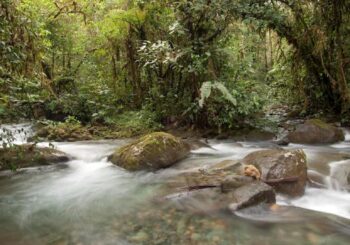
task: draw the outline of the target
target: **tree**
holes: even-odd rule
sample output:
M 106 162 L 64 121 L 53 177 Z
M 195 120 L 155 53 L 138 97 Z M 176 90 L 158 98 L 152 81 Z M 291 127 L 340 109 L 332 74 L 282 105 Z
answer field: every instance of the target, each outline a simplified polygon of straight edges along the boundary
M 296 62 L 302 61 L 307 71 L 307 74 L 304 89 L 306 97 L 306 107 L 317 109 L 323 109 L 330 110 L 337 113 L 344 112 L 348 112 L 350 105 L 349 91 L 347 81 L 349 77 L 349 45 L 348 41 L 349 33 L 347 29 L 349 22 L 349 13 L 350 5 L 349 1 L 330 1 L 326 0 L 322 1 L 312 1 L 267 0 L 263 1 L 249 0 L 251 1 L 235 1 L 234 13 L 243 19 L 252 18 L 261 21 L 266 24 L 268 28 L 275 30 L 277 34 L 286 39 L 295 49 L 295 54 Z

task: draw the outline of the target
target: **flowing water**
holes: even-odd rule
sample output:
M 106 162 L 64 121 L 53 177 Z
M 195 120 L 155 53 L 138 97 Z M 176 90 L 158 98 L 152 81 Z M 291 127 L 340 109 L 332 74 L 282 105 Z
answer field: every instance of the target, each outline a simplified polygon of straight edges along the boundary
M 130 173 L 107 162 L 107 156 L 116 148 L 126 144 L 129 140 L 63 143 L 54 143 L 56 148 L 67 153 L 74 158 L 69 163 L 53 166 L 25 169 L 16 174 L 7 171 L 0 174 L 0 244 L 92 244 L 250 244 L 350 244 L 350 196 L 349 189 L 350 155 L 350 138 L 348 133 L 345 141 L 335 145 L 319 146 L 291 145 L 287 148 L 303 148 L 307 155 L 309 169 L 318 175 L 325 186 L 324 189 L 308 187 L 304 196 L 297 199 L 290 199 L 278 196 L 278 204 L 283 206 L 274 211 L 266 207 L 252 208 L 233 213 L 226 211 L 202 213 L 179 210 L 170 203 L 154 201 L 164 193 L 162 187 L 168 179 L 190 169 L 207 167 L 226 159 L 241 159 L 252 151 L 274 147 L 270 142 L 252 142 L 210 141 L 211 148 L 202 148 L 192 152 L 189 158 L 170 168 L 152 173 L 144 172 Z M 28 125 L 19 125 L 15 127 L 5 126 L 13 131 L 18 132 L 15 128 L 24 127 L 25 137 L 16 136 L 16 143 L 22 143 L 31 132 Z M 201 210 L 201 203 L 193 202 L 193 209 Z

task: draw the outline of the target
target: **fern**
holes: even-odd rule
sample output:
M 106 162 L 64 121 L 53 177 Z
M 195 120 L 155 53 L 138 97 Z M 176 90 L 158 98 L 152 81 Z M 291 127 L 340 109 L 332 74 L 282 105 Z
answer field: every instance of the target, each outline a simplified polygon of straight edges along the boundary
M 208 81 L 208 82 L 203 83 L 200 90 L 201 94 L 201 96 L 199 102 L 199 106 L 202 107 L 203 107 L 205 100 L 209 98 L 211 94 L 212 89 L 216 89 L 222 93 L 224 99 L 228 100 L 230 102 L 235 106 L 237 105 L 237 101 L 229 91 L 222 83 L 218 82 L 217 81 L 213 82 Z
M 229 101 L 235 106 L 237 106 L 237 101 L 233 96 L 223 84 L 219 82 L 215 82 L 215 88 L 221 92 L 224 98 L 225 99 Z
M 202 107 L 203 107 L 204 103 L 205 100 L 210 97 L 211 91 L 213 86 L 212 82 L 204 82 L 201 87 L 200 89 L 201 95 L 199 102 L 199 106 Z

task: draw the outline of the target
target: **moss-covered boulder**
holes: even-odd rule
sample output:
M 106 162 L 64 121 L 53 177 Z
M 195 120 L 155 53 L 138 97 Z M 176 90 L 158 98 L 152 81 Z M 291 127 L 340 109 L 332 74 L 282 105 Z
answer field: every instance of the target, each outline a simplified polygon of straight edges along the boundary
M 53 125 L 49 125 L 41 128 L 37 130 L 35 136 L 30 139 L 31 141 L 40 140 L 40 139 L 61 142 L 66 141 L 70 142 L 77 141 L 82 141 L 89 140 L 93 139 L 93 137 L 87 128 L 84 127 L 78 124 L 59 123 L 61 124 Z
M 293 143 L 308 144 L 322 144 L 333 143 L 345 140 L 344 132 L 341 129 L 326 123 L 318 119 L 312 119 L 308 120 L 303 124 L 298 125 L 294 131 L 288 134 L 287 138 L 289 142 Z
M 155 170 L 168 167 L 185 158 L 189 154 L 190 150 L 189 145 L 179 138 L 167 133 L 161 132 L 155 132 L 157 133 L 152 133 L 140 138 L 134 142 L 118 149 L 108 158 L 111 162 L 121 167 L 131 171 L 144 170 Z
M 20 168 L 31 167 L 36 166 L 49 165 L 57 163 L 65 162 L 69 160 L 69 157 L 64 153 L 60 151 L 51 148 L 43 147 L 45 148 L 40 148 L 34 145 L 28 145 L 17 145 L 6 148 L 0 148 L 0 170 L 15 170 Z
M 288 195 L 293 197 L 303 195 L 304 193 L 307 180 L 307 173 L 306 156 L 303 150 L 292 150 L 292 151 L 280 149 L 273 149 L 271 150 L 263 150 L 254 152 L 249 154 L 243 159 L 243 163 L 255 166 L 260 172 L 262 181 L 269 184 L 274 187 L 277 192 Z

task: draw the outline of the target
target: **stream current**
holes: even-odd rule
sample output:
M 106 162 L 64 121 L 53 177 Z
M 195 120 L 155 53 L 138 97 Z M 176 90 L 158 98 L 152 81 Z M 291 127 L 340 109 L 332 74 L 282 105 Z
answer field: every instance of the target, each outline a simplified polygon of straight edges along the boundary
M 169 203 L 162 203 L 153 201 L 163 195 L 162 188 L 166 180 L 181 173 L 198 168 L 204 169 L 223 160 L 230 159 L 239 160 L 252 151 L 274 147 L 270 142 L 239 142 L 210 140 L 209 145 L 213 148 L 201 148 L 192 152 L 190 157 L 170 168 L 151 173 L 145 172 L 130 173 L 108 162 L 106 157 L 117 148 L 125 144 L 131 140 L 95 141 L 67 143 L 53 143 L 57 149 L 69 154 L 74 159 L 67 163 L 49 166 L 24 169 L 16 173 L 0 172 L 0 244 L 56 244 L 184 244 L 267 244 L 350 244 L 350 194 L 349 190 L 350 156 L 350 134 L 346 133 L 346 141 L 337 144 L 320 146 L 314 145 L 288 145 L 287 149 L 302 148 L 307 156 L 309 171 L 317 174 L 324 184 L 324 188 L 307 187 L 305 195 L 300 198 L 294 199 L 277 196 L 277 202 L 281 207 L 276 210 L 265 208 L 252 208 L 233 213 L 226 211 L 205 213 L 179 210 Z M 17 144 L 25 142 L 27 136 L 31 134 L 30 125 L 3 125 L 16 133 L 15 141 Z M 193 209 L 201 210 L 201 206 L 206 204 L 193 202 Z M 23 132 L 17 132 L 17 128 L 25 128 Z M 40 143 L 42 147 L 49 143 Z

